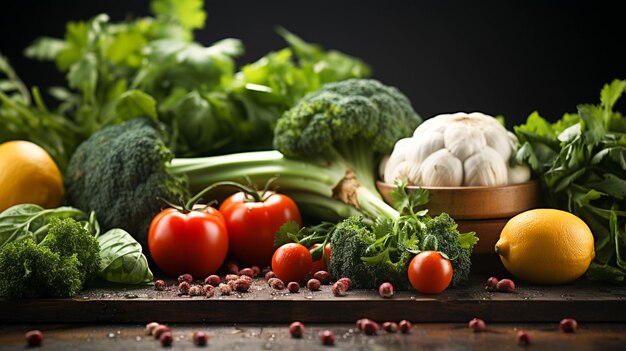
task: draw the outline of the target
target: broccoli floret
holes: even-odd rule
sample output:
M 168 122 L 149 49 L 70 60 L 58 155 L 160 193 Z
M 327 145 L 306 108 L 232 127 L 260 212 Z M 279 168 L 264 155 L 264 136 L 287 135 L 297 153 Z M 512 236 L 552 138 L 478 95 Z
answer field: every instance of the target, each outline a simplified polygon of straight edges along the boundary
M 426 226 L 426 232 L 437 239 L 437 250 L 446 254 L 449 258 L 453 268 L 453 276 L 450 284 L 451 288 L 462 285 L 468 282 L 471 265 L 471 257 L 472 248 L 463 248 L 459 240 L 459 233 L 457 229 L 457 224 L 447 213 L 443 213 L 427 221 Z
M 79 264 L 79 270 L 81 278 L 81 285 L 92 281 L 98 274 L 100 267 L 100 250 L 99 245 L 95 237 L 79 223 L 72 218 L 60 219 L 55 217 L 51 219 L 47 237 L 39 244 L 47 247 L 53 252 L 65 257 L 69 257 L 75 254 Z
M 83 210 L 96 212 L 101 226 L 104 231 L 114 228 L 124 228 L 147 248 L 147 235 L 150 221 L 163 205 L 159 198 L 174 202 L 188 195 L 185 177 L 172 174 L 167 166 L 173 155 L 161 138 L 161 134 L 154 123 L 147 119 L 132 119 L 125 123 L 104 128 L 93 135 L 79 146 L 73 155 L 68 167 L 65 182 L 67 197 L 73 205 Z
M 7 244 L 0 249 L 0 296 L 10 299 L 45 296 L 60 297 L 73 296 L 82 289 L 80 268 L 80 263 L 75 255 L 67 256 L 61 256 L 42 245 L 38 245 L 30 238 Z
M 402 290 L 410 287 L 407 275 L 407 268 L 412 256 L 408 251 L 401 252 L 395 260 L 390 259 L 375 263 L 367 263 L 363 261 L 363 257 L 379 254 L 379 252 L 372 253 L 370 247 L 376 242 L 377 238 L 375 234 L 360 216 L 353 216 L 339 223 L 334 230 L 330 241 L 332 254 L 330 259 L 331 275 L 336 278 L 349 277 L 356 288 L 376 288 L 384 282 L 391 282 L 396 289 Z

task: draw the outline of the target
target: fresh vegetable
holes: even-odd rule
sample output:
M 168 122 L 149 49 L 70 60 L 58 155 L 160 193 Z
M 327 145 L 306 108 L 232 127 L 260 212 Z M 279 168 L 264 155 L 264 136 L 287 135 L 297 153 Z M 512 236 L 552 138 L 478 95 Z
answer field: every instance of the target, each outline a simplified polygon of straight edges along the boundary
M 439 250 L 450 257 L 453 270 L 451 286 L 456 287 L 467 282 L 471 265 L 471 249 L 477 240 L 473 233 L 462 234 L 457 231 L 455 222 L 445 213 L 434 218 L 426 217 L 401 217 L 400 221 L 379 220 L 371 228 L 358 217 L 354 217 L 339 223 L 332 234 L 331 245 L 333 254 L 331 258 L 331 276 L 350 276 L 356 288 L 376 288 L 384 282 L 390 282 L 398 289 L 410 289 L 407 273 L 407 268 L 414 254 L 422 250 L 431 249 Z
M 96 237 L 97 241 L 100 247 L 100 269 L 99 273 L 102 278 L 110 282 L 128 284 L 137 284 L 146 283 L 152 281 L 153 275 L 150 269 L 146 258 L 143 254 L 141 245 L 127 232 L 118 228 L 116 228 Z
M 141 251 L 141 246 L 129 235 L 117 228 L 100 236 L 100 227 L 94 213 L 88 215 L 82 211 L 71 207 L 62 207 L 51 209 L 45 209 L 35 204 L 24 204 L 11 207 L 0 214 L 0 250 L 11 243 L 26 240 L 31 240 L 40 246 L 53 245 L 53 253 L 62 251 L 61 255 L 70 256 L 76 255 L 81 265 L 78 270 L 82 280 L 88 281 L 96 275 L 105 280 L 118 283 L 135 284 L 151 281 L 152 276 L 145 257 Z M 99 247 L 96 260 L 94 256 L 94 247 Z M 68 221 L 69 218 L 77 223 Z M 73 294 L 78 291 L 71 290 Z
M 530 170 L 526 165 L 509 166 L 509 161 L 516 150 L 518 141 L 514 134 L 508 132 L 495 118 L 478 112 L 472 113 L 460 113 L 439 115 L 429 119 L 415 130 L 412 137 L 399 140 L 385 165 L 383 177 L 384 181 L 391 184 L 407 179 L 409 185 L 436 186 L 496 186 L 524 182 L 530 179 Z
M 21 140 L 0 143 L 0 185 L 0 213 L 13 205 L 28 203 L 36 204 L 48 208 L 53 208 L 59 206 L 63 198 L 64 190 L 60 172 L 54 161 L 46 151 L 36 144 Z
M 223 264 L 228 251 L 228 235 L 224 219 L 218 211 L 210 206 L 203 209 L 191 210 L 181 210 L 173 208 L 163 209 L 152 221 L 148 237 L 148 245 L 151 256 L 158 267 L 168 276 L 176 276 L 188 272 L 196 276 L 205 277 L 217 271 Z
M 98 245 L 91 233 L 80 223 L 71 218 L 60 219 L 53 216 L 47 225 L 47 235 L 37 244 L 35 240 L 36 235 L 24 235 L 18 240 L 12 240 L 0 247 L 0 296 L 11 299 L 46 296 L 72 296 L 81 290 L 85 282 L 90 282 L 98 271 L 100 257 Z
M 90 283 L 94 280 L 100 270 L 101 257 L 99 244 L 95 237 L 80 223 L 71 218 L 60 219 L 58 218 L 51 218 L 47 236 L 38 244 L 48 248 L 62 257 L 68 257 L 75 256 L 79 262 L 78 268 L 80 275 L 81 284 Z
M 281 246 L 276 250 L 271 260 L 272 270 L 280 280 L 291 282 L 302 282 L 306 276 L 310 273 L 312 264 L 311 254 L 305 246 L 294 243 L 289 243 Z
M 452 266 L 449 260 L 436 251 L 422 251 L 413 258 L 410 263 L 408 269 L 408 277 L 413 288 L 419 292 L 427 294 L 436 294 L 445 290 L 451 284 L 453 273 Z
M 612 110 L 626 89 L 626 80 L 615 80 L 601 89 L 599 105 L 584 104 L 578 105 L 576 114 L 568 113 L 555 123 L 549 123 L 535 112 L 529 116 L 525 124 L 515 127 L 515 131 L 522 145 L 514 158 L 519 162 L 528 162 L 534 174 L 541 180 L 548 205 L 573 213 L 589 226 L 594 236 L 595 246 L 595 258 L 586 274 L 589 279 L 616 282 L 623 282 L 626 275 L 626 200 L 626 118 L 622 113 Z
M 350 78 L 368 77 L 370 68 L 360 60 L 336 51 L 326 51 L 314 44 L 310 44 L 283 29 L 277 30 L 290 46 L 277 52 L 271 52 L 257 61 L 243 66 L 238 73 L 235 61 L 245 51 L 239 39 L 227 38 L 207 46 L 194 41 L 193 31 L 204 27 L 206 17 L 202 1 L 152 0 L 151 7 L 153 16 L 128 19 L 115 23 L 104 13 L 85 21 L 68 22 L 64 39 L 44 37 L 38 39 L 25 51 L 26 57 L 55 62 L 59 71 L 66 74 L 67 86 L 50 88 L 50 94 L 59 101 L 58 108 L 52 112 L 44 105 L 38 89 L 33 89 L 32 96 L 4 59 L 0 59 L 0 71 L 10 79 L 0 87 L 0 124 L 9 124 L 9 133 L 0 132 L 0 142 L 17 138 L 25 138 L 40 144 L 51 153 L 63 170 L 75 147 L 83 140 L 106 125 L 116 124 L 134 117 L 145 116 L 163 121 L 173 136 L 178 155 L 204 155 L 236 150 L 266 148 L 271 145 L 271 129 L 277 118 L 298 99 L 325 83 Z
M 246 265 L 266 266 L 270 264 L 275 250 L 274 245 L 275 234 L 283 224 L 292 221 L 300 225 L 301 221 L 300 213 L 297 206 L 288 196 L 271 191 L 258 192 L 245 186 L 246 190 L 235 193 L 223 201 L 219 208 L 220 213 L 224 216 L 229 240 L 229 254 L 239 262 Z
M 594 257 L 594 239 L 591 231 L 584 221 L 569 212 L 555 209 L 533 209 L 521 213 L 511 218 L 505 225 L 495 246 L 495 251 L 499 256 L 505 268 L 515 276 L 532 283 L 541 284 L 561 284 L 571 282 L 585 274 Z
M 173 202 L 187 194 L 183 175 L 188 176 L 191 189 L 200 189 L 220 181 L 240 181 L 247 176 L 255 184 L 265 184 L 272 178 L 276 178 L 273 184 L 299 204 L 300 210 L 335 220 L 348 217 L 361 211 L 373 217 L 397 218 L 400 214 L 384 202 L 374 186 L 374 165 L 382 155 L 390 152 L 396 140 L 410 133 L 421 120 L 413 110 L 407 98 L 397 90 L 373 80 L 347 80 L 342 82 L 324 85 L 320 90 L 302 99 L 300 103 L 281 118 L 275 130 L 275 143 L 278 149 L 287 153 L 288 157 L 277 151 L 252 152 L 206 158 L 170 160 L 173 155 L 165 147 L 154 125 L 146 119 L 133 120 L 118 126 L 110 126 L 95 134 L 77 149 L 71 160 L 66 176 L 68 199 L 77 207 L 96 211 L 104 229 L 119 227 L 128 231 L 143 244 L 148 225 L 146 221 L 157 213 L 160 205 L 155 199 L 160 197 Z

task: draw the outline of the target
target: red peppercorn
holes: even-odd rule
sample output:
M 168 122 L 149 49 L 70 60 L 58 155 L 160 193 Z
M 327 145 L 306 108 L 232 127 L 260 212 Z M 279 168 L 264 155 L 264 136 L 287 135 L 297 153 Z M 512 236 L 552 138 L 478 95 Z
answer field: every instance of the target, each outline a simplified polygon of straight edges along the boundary
M 285 288 L 285 284 L 284 283 L 281 279 L 277 278 L 270 278 L 268 281 L 269 286 L 272 288 L 277 290 L 281 290 Z
M 574 333 L 577 329 L 577 322 L 575 319 L 569 318 L 565 318 L 560 321 L 560 330 L 566 333 Z
M 207 333 L 206 333 L 202 331 L 194 331 L 192 335 L 193 343 L 198 346 L 203 346 L 207 345 L 209 337 L 208 337 Z
M 248 291 L 250 287 L 250 283 L 248 280 L 244 279 L 239 279 L 234 281 L 235 290 L 236 290 L 239 292 L 246 292 Z
M 485 330 L 486 326 L 485 322 L 483 320 L 476 318 L 474 318 L 468 322 L 468 328 L 472 329 L 475 332 L 481 332 Z
M 323 345 L 325 345 L 329 346 L 334 345 L 335 339 L 335 335 L 332 331 L 328 330 L 324 330 L 318 335 L 320 335 L 320 339 Z
M 245 268 L 239 271 L 239 275 L 244 275 L 248 276 L 252 278 L 255 275 L 253 270 L 250 268 Z
M 300 338 L 303 336 L 304 330 L 304 326 L 301 322 L 298 321 L 292 322 L 289 327 L 289 332 L 292 337 L 296 338 Z
M 171 331 L 169 327 L 165 325 L 160 325 L 153 329 L 152 335 L 156 338 L 154 339 L 159 339 L 163 333 Z
M 342 282 L 339 281 L 332 285 L 332 291 L 333 295 L 341 297 L 346 295 L 346 290 L 347 290 L 345 286 Z
M 186 282 L 190 284 L 193 282 L 193 278 L 191 274 L 182 274 L 184 275 L 180 275 L 178 278 L 179 283 Z
M 156 291 L 161 291 L 165 290 L 166 284 L 164 281 L 159 279 L 154 282 L 154 287 Z
M 300 286 L 297 282 L 289 282 L 287 286 L 287 290 L 288 289 L 290 293 L 295 293 L 299 292 Z
M 496 287 L 498 291 L 503 292 L 508 292 L 506 293 L 514 292 L 515 288 L 515 285 L 513 281 L 509 279 L 502 279 L 497 283 Z
M 520 330 L 517 334 L 516 336 L 517 340 L 520 345 L 529 345 L 531 340 L 530 337 L 530 336 L 526 331 Z
M 486 283 L 485 290 L 490 291 L 497 291 L 497 285 L 499 281 L 496 277 L 491 277 L 489 278 L 488 278 Z
M 312 291 L 316 291 L 320 290 L 321 286 L 321 282 L 317 279 L 310 279 L 307 283 L 307 288 Z
M 186 295 L 188 294 L 190 289 L 190 284 L 186 281 L 184 281 L 179 284 L 178 289 L 180 295 Z
M 237 263 L 233 261 L 230 261 L 226 263 L 226 272 L 229 274 L 233 274 L 238 275 L 239 273 L 239 267 Z
M 205 279 L 205 283 L 206 285 L 210 285 L 216 287 L 221 283 L 221 280 L 219 276 L 217 275 L 210 275 Z
M 356 324 L 357 328 L 359 331 L 363 331 L 363 324 L 369 320 L 370 319 L 364 318 L 357 320 Z
M 379 329 L 379 327 L 377 323 L 371 320 L 367 320 L 362 324 L 363 332 L 367 335 L 373 335 L 377 333 Z
M 383 329 L 389 333 L 396 333 L 399 329 L 398 324 L 394 322 L 384 322 L 382 326 Z
M 251 269 L 252 269 L 254 273 L 254 277 L 258 276 L 261 272 L 261 268 L 260 270 L 259 266 L 252 266 Z
M 350 290 L 352 286 L 352 282 L 350 278 L 344 277 L 342 278 L 341 278 L 336 282 L 340 282 L 344 284 L 346 290 Z
M 271 278 L 275 278 L 276 276 L 274 272 L 273 271 L 269 271 L 265 273 L 265 279 L 269 281 Z
M 327 271 L 321 270 L 314 273 L 313 278 L 319 280 L 320 283 L 324 285 L 326 285 L 330 284 L 331 280 L 331 275 Z
M 388 282 L 385 282 L 379 286 L 379 295 L 384 298 L 390 298 L 392 297 L 394 293 L 394 289 L 392 284 Z
M 405 334 L 410 333 L 412 328 L 412 324 L 410 321 L 406 320 L 403 320 L 398 323 L 398 326 L 401 332 Z
M 162 346 L 171 346 L 173 342 L 173 337 L 170 331 L 166 331 L 160 335 L 159 339 Z
M 34 347 L 39 346 L 42 344 L 43 340 L 43 333 L 39 330 L 31 330 L 26 333 L 25 336 L 26 341 L 29 347 Z

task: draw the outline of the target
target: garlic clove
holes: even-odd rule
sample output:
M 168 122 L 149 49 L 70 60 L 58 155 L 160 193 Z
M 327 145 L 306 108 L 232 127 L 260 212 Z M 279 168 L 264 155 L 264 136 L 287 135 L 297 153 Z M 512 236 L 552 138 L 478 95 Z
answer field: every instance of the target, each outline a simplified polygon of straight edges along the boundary
M 455 157 L 462 161 L 464 161 L 470 156 L 477 153 L 487 146 L 485 137 L 480 129 L 475 127 L 469 118 L 464 118 L 457 121 L 446 128 L 444 134 L 444 140 L 445 148 L 449 150 Z
M 435 152 L 425 159 L 420 168 L 421 180 L 421 185 L 428 186 L 461 186 L 463 179 L 463 166 L 462 162 L 446 149 L 442 149 Z
M 526 165 L 519 165 L 508 168 L 508 184 L 517 184 L 526 182 L 530 180 L 531 175 L 530 168 Z
M 416 164 L 420 164 L 430 155 L 436 151 L 444 148 L 444 137 L 443 132 L 434 132 L 427 138 L 422 137 L 413 139 L 413 144 L 409 146 L 406 150 L 406 161 Z
M 494 186 L 505 185 L 508 180 L 507 167 L 506 163 L 502 160 L 500 155 L 497 151 L 490 147 L 486 147 L 481 151 L 476 153 L 465 160 L 463 164 L 464 176 L 463 185 L 468 186 Z

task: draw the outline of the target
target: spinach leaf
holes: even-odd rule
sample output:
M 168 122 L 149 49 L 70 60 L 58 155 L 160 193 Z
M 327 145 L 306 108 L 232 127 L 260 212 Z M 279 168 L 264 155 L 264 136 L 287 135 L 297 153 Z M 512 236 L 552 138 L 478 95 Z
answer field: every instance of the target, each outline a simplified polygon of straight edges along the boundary
M 100 256 L 101 260 L 100 273 L 100 277 L 110 282 L 128 284 L 137 284 L 151 282 L 153 278 L 153 275 L 149 268 L 147 260 L 143 254 L 141 245 L 128 233 L 121 229 L 115 228 L 97 237 L 97 240 L 100 246 Z
M 28 237 L 33 239 L 36 243 L 40 243 L 47 235 L 50 221 L 54 218 L 62 219 L 67 218 L 71 218 L 81 223 L 90 233 L 95 234 L 100 231 L 94 214 L 89 216 L 81 210 L 71 207 L 62 207 L 51 209 L 45 209 L 37 205 L 31 204 L 21 204 L 11 207 L 0 214 L 0 247 L 12 242 L 24 239 Z

